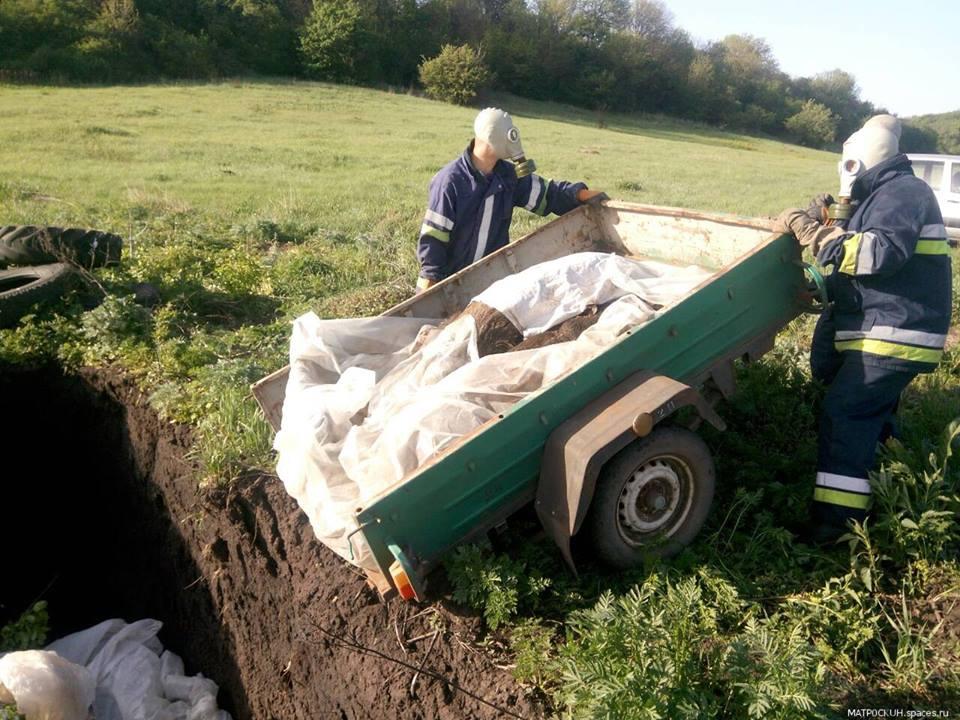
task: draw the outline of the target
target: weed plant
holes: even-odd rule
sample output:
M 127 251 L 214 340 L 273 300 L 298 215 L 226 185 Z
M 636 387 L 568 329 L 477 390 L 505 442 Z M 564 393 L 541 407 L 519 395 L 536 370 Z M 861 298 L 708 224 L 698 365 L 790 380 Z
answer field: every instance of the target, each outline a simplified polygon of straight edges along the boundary
M 44 645 L 48 631 L 49 620 L 45 601 L 38 601 L 22 613 L 18 619 L 0 628 L 0 654 L 10 652 L 40 648 Z

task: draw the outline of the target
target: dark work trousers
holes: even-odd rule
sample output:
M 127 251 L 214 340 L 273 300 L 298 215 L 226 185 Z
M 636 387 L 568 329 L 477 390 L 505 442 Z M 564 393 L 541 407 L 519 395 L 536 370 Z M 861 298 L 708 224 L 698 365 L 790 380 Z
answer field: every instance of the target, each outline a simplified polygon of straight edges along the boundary
M 819 426 L 817 475 L 811 517 L 815 524 L 842 528 L 849 519 L 864 520 L 870 495 L 868 473 L 874 467 L 877 443 L 889 436 L 901 393 L 917 373 L 888 369 L 865 363 L 862 354 L 855 352 L 838 352 L 834 346 L 834 327 L 831 311 L 827 309 L 818 321 L 811 348 L 811 368 L 813 377 L 827 385 Z

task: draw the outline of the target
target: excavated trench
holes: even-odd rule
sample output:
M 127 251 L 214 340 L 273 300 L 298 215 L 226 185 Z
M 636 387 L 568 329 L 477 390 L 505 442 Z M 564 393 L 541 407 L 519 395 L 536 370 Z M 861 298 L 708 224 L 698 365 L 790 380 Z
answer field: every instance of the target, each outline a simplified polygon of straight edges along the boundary
M 221 686 L 219 703 L 239 720 L 256 719 L 502 718 L 512 715 L 533 718 L 542 714 L 509 676 L 471 646 L 478 628 L 477 618 L 452 612 L 438 603 L 421 606 L 379 600 L 357 572 L 315 541 L 306 519 L 274 477 L 251 475 L 227 489 L 198 490 L 198 471 L 189 458 L 189 430 L 161 422 L 132 383 L 110 371 L 96 369 L 66 377 L 59 369 L 25 370 L 0 367 L 0 446 L 3 468 L 0 498 L 5 539 L 0 588 L 0 626 L 38 599 L 48 600 L 53 638 L 116 616 L 130 621 L 151 616 L 163 621 L 162 642 L 185 658 L 188 673 L 202 672 Z

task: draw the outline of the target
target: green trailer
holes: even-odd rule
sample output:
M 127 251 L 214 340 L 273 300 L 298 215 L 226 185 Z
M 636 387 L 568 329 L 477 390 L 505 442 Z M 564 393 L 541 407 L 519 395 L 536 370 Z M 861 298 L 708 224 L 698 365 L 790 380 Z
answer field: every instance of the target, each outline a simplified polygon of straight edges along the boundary
M 571 537 L 584 532 L 600 557 L 616 567 L 630 567 L 650 553 L 670 554 L 693 539 L 709 511 L 715 479 L 712 458 L 694 430 L 704 420 L 722 431 L 724 424 L 713 406 L 735 391 L 734 361 L 754 361 L 772 347 L 776 334 L 809 305 L 804 299 L 808 283 L 795 238 L 772 231 L 772 221 L 610 201 L 578 208 L 387 311 L 386 315 L 432 318 L 451 317 L 494 281 L 532 265 L 575 252 L 600 251 L 685 265 L 694 264 L 715 271 L 702 284 L 647 323 L 626 333 L 600 354 L 466 435 L 354 513 L 355 534 L 362 534 L 380 569 L 367 575 L 384 597 L 397 590 L 404 598 L 422 597 L 426 577 L 448 550 L 497 526 L 531 501 L 545 529 L 572 568 Z M 260 380 L 252 389 L 273 428 L 279 428 L 287 368 Z

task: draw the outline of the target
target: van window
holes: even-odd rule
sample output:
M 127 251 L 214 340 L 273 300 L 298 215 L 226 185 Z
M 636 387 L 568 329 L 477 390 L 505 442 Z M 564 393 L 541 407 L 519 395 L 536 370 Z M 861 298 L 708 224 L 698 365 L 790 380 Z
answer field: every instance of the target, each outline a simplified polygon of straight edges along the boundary
M 957 168 L 952 175 L 950 191 L 952 193 L 956 193 L 960 194 L 960 163 L 955 162 L 953 166 Z
M 942 161 L 913 161 L 913 166 L 914 174 L 923 180 L 933 189 L 938 191 L 942 188 L 942 183 L 944 164 Z

